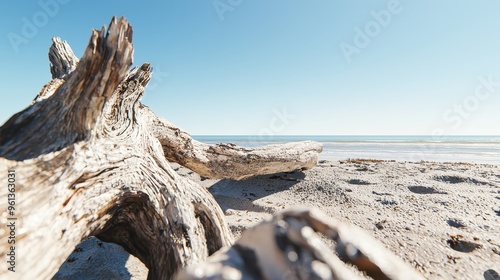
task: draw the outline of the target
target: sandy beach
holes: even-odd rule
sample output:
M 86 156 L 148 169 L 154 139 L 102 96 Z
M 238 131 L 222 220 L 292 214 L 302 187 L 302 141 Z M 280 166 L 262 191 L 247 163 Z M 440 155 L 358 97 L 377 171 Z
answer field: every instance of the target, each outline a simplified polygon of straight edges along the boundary
M 352 160 L 332 161 L 320 160 L 315 169 L 262 176 L 242 181 L 206 179 L 191 171 L 176 164 L 172 165 L 180 176 L 184 176 L 206 187 L 213 195 L 223 210 L 231 229 L 237 238 L 244 230 L 268 218 L 277 211 L 296 206 L 317 207 L 336 219 L 359 226 L 371 234 L 393 252 L 419 271 L 428 279 L 488 279 L 489 270 L 500 272 L 500 166 L 494 165 L 461 163 L 405 162 L 370 160 Z M 140 261 L 126 253 L 121 247 L 92 238 L 80 243 L 53 279 L 85 279 L 91 278 L 112 279 L 147 279 L 147 269 Z
M 376 279 L 461 279 L 500 280 L 500 66 L 499 1 L 454 3 L 443 1 L 149 1 L 139 6 L 123 2 L 102 1 L 98 7 L 91 1 L 12 1 L 4 18 L 4 44 L 0 44 L 5 88 L 0 108 L 0 192 L 1 206 L 0 251 L 4 259 L 0 279 L 198 279 L 351 279 L 368 275 Z

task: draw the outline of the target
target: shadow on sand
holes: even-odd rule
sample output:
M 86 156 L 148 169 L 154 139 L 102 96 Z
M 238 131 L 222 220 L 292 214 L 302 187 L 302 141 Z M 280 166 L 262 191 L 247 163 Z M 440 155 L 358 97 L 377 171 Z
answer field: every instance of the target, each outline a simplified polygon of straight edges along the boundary
M 261 199 L 272 194 L 287 190 L 304 179 L 306 175 L 301 171 L 298 170 L 293 172 L 280 173 L 269 175 L 258 176 L 248 179 L 237 181 L 228 179 L 220 180 L 209 188 L 209 190 L 224 211 L 228 209 L 243 210 L 253 209 L 251 211 L 262 212 L 270 212 L 267 207 L 256 205 L 252 202 L 256 200 Z

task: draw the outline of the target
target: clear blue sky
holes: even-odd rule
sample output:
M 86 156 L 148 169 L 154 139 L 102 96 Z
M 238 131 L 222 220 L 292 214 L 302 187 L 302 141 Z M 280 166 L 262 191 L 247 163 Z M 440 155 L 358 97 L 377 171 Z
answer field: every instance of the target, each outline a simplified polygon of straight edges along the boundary
M 500 135 L 500 2 L 492 0 L 482 1 L 365 1 L 229 0 L 109 1 L 44 0 L 39 1 L 3 1 L 0 20 L 2 38 L 0 42 L 1 80 L 0 123 L 6 121 L 12 114 L 25 108 L 50 77 L 47 51 L 53 35 L 69 42 L 79 58 L 88 41 L 91 29 L 107 25 L 113 15 L 126 17 L 134 27 L 135 65 L 149 61 L 157 71 L 142 101 L 159 115 L 193 134 L 238 134 L 349 135 L 358 134 L 429 135 L 433 133 Z M 38 30 L 32 32 L 23 26 L 33 23 Z M 39 3 L 52 3 L 47 11 Z

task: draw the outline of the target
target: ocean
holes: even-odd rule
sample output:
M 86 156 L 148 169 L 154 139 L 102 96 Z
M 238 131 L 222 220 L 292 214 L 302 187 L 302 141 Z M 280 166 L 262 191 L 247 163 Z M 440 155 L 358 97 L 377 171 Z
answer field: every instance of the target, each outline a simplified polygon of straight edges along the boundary
M 418 161 L 458 162 L 482 163 L 500 165 L 500 136 L 442 136 L 438 137 L 428 136 L 192 136 L 197 140 L 208 144 L 229 143 L 251 148 L 271 144 L 276 144 L 296 141 L 313 140 L 323 144 L 323 151 L 320 155 L 320 159 L 331 160 L 339 160 L 351 158 L 366 158 L 386 160 L 407 161 L 413 162 Z

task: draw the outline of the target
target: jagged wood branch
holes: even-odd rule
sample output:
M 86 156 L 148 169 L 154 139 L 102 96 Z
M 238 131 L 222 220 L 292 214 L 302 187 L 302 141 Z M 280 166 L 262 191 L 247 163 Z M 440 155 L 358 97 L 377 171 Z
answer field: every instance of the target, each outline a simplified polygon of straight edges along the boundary
M 88 137 L 97 121 L 97 117 L 101 114 L 104 104 L 125 76 L 132 61 L 132 52 L 133 48 L 131 43 L 132 29 L 123 18 L 118 20 L 114 19 L 107 32 L 104 27 L 99 31 L 93 30 L 90 40 L 83 57 L 76 68 L 63 84 L 56 86 L 54 94 L 46 93 L 46 95 L 53 95 L 51 100 L 46 99 L 36 103 L 10 118 L 0 129 L 0 155 L 8 159 L 19 160 L 34 158 L 47 153 L 59 150 L 71 144 Z M 41 131 L 51 134 L 37 133 Z M 61 55 L 60 58 L 64 59 L 65 55 Z M 58 62 L 52 61 L 54 66 Z M 68 50 L 64 48 L 60 50 Z
M 32 106 L 35 103 L 48 98 L 53 95 L 59 86 L 63 84 L 71 72 L 72 73 L 75 69 L 79 62 L 78 58 L 74 54 L 68 43 L 64 41 L 57 37 L 52 38 L 52 44 L 49 50 L 49 59 L 51 62 L 51 66 L 50 68 L 52 76 L 52 80 L 46 84 L 32 102 Z

